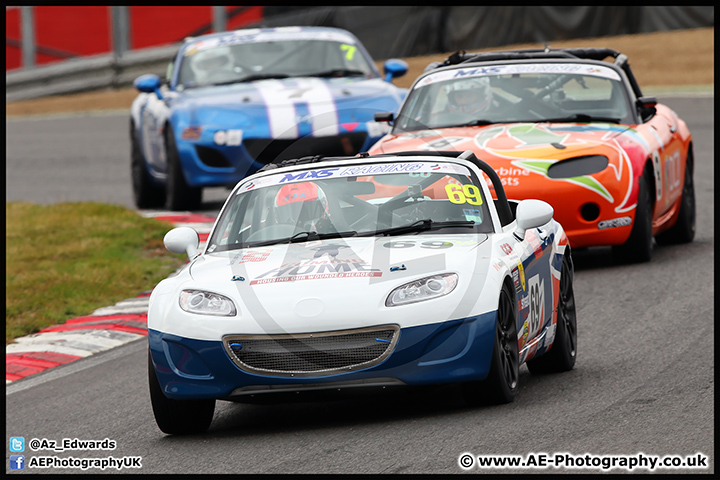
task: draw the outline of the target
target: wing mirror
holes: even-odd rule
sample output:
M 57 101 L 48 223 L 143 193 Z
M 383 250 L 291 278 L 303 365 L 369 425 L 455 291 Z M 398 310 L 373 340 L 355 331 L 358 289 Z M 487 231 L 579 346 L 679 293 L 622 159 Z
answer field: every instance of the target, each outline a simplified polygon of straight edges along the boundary
M 519 240 L 523 240 L 526 232 L 526 230 L 539 227 L 549 222 L 552 218 L 554 211 L 553 207 L 547 203 L 540 200 L 530 199 L 521 201 L 517 206 L 516 215 L 516 221 L 517 225 L 514 234 Z
M 158 99 L 163 100 L 163 98 L 160 92 L 161 80 L 159 76 L 154 74 L 146 74 L 140 76 L 135 79 L 133 83 L 136 89 L 144 93 L 153 93 L 153 92 L 157 95 Z
M 196 230 L 189 227 L 178 227 L 169 231 L 165 236 L 163 240 L 165 246 L 168 251 L 178 254 L 186 253 L 191 261 L 192 260 L 199 255 L 198 249 L 199 243 L 199 236 Z
M 638 98 L 636 104 L 641 118 L 643 122 L 646 122 L 652 118 L 656 113 L 657 98 L 653 96 L 645 96 Z
M 387 59 L 384 64 L 383 69 L 385 76 L 385 80 L 389 82 L 393 79 L 402 76 L 406 74 L 409 68 L 407 62 L 399 59 Z
M 386 122 L 390 124 L 391 124 L 394 119 L 394 113 L 392 112 L 377 112 L 374 114 L 374 118 L 375 122 Z

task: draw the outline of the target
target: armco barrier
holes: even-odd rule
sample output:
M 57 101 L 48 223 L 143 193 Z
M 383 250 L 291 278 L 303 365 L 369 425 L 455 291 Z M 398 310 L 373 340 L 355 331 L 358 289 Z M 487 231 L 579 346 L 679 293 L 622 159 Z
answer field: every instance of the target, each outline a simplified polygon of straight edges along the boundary
M 339 27 L 353 32 L 375 60 L 492 47 L 522 43 L 541 43 L 564 39 L 611 36 L 714 26 L 714 6 L 660 6 L 606 5 L 572 7 L 554 6 L 336 6 L 290 7 L 263 7 L 265 18 L 256 26 L 277 27 L 295 25 Z M 12 70 L 6 73 L 6 102 L 52 95 L 129 86 L 136 77 L 144 73 L 154 73 L 163 76 L 169 62 L 181 44 L 129 51 L 121 57 L 105 55 L 75 59 L 26 71 Z
M 137 76 L 147 73 L 154 73 L 164 77 L 169 62 L 173 59 L 181 44 L 130 51 L 122 57 L 111 55 L 99 55 L 70 60 L 25 71 L 11 71 L 6 74 L 6 102 L 29 99 L 52 95 L 66 94 L 108 88 L 120 88 L 130 86 Z

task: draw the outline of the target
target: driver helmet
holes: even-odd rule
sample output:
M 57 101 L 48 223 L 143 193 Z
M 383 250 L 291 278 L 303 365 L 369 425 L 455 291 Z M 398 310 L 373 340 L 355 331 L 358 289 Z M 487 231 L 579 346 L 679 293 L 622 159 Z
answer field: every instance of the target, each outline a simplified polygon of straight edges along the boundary
M 297 227 L 306 231 L 318 230 L 318 224 L 328 220 L 328 203 L 326 194 L 319 186 L 311 182 L 302 182 L 283 185 L 278 192 L 275 199 L 276 209 L 276 218 L 279 223 L 296 225 Z
M 468 114 L 473 114 L 482 113 L 488 110 L 492 102 L 492 94 L 488 77 L 479 77 L 477 78 L 468 78 L 455 81 L 445 87 L 448 100 L 448 109 L 452 112 L 458 112 Z
M 233 73 L 234 62 L 229 47 L 224 46 L 214 48 L 200 51 L 191 57 L 191 67 L 198 83 L 205 83 L 211 80 L 221 80 L 226 77 L 230 77 Z

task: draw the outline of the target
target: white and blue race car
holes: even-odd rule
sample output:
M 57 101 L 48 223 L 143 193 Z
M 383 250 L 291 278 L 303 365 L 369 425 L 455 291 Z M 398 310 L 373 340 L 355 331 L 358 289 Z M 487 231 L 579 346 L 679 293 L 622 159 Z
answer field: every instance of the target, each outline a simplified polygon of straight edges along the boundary
M 153 409 L 158 426 L 164 433 L 177 434 L 205 431 L 212 421 L 216 400 L 241 401 L 250 397 L 356 388 L 460 383 L 467 402 L 510 403 L 518 392 L 519 366 L 525 362 L 533 373 L 567 371 L 575 365 L 577 340 L 572 261 L 567 237 L 548 203 L 533 199 L 511 204 L 495 171 L 469 152 L 416 152 L 339 158 L 314 156 L 273 164 L 238 183 L 226 202 L 201 253 L 197 231 L 187 227 L 174 228 L 165 237 L 166 249 L 189 255 L 189 262 L 181 271 L 156 285 L 149 300 L 149 382 Z
M 130 127 L 132 184 L 137 208 L 165 207 L 172 210 L 195 209 L 201 204 L 203 187 L 231 186 L 269 162 L 312 154 L 351 155 L 366 150 L 388 131 L 387 124 L 374 122 L 374 114 L 385 110 L 396 111 L 408 91 L 392 84 L 391 80 L 407 73 L 407 63 L 393 58 L 384 63 L 384 77 L 380 74 L 371 57 L 357 38 L 345 30 L 321 27 L 281 27 L 238 30 L 190 38 L 180 48 L 174 61 L 169 66 L 165 81 L 150 73 L 135 79 L 135 87 L 141 92 L 132 104 Z

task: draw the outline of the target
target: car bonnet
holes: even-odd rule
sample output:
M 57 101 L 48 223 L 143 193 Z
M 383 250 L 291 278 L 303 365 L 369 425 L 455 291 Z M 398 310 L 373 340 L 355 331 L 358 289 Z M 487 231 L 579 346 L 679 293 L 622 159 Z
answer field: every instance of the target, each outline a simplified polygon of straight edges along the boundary
M 491 245 L 486 234 L 424 234 L 403 236 L 337 239 L 262 247 L 205 254 L 192 263 L 190 274 L 197 289 L 205 289 L 230 296 L 239 301 L 241 311 L 248 305 L 260 305 L 274 318 L 295 317 L 304 303 L 311 300 L 322 313 L 316 320 L 322 323 L 327 315 L 337 323 L 340 317 L 350 326 L 358 315 L 367 317 L 367 312 L 384 308 L 385 299 L 392 290 L 406 283 L 435 274 L 457 273 L 460 279 L 456 290 L 460 293 L 479 278 L 485 279 L 491 269 L 490 253 Z M 428 321 L 416 317 L 418 324 Z M 472 304 L 478 299 L 474 295 Z

